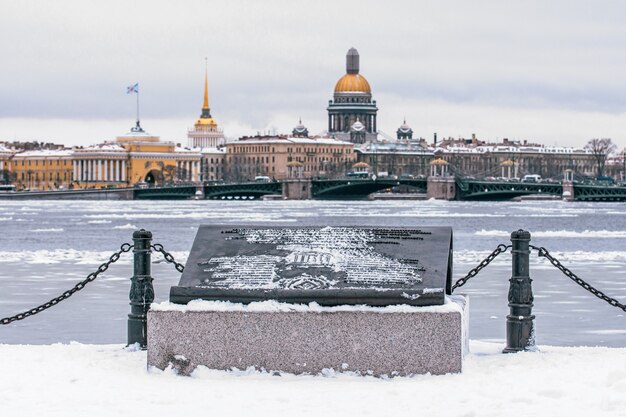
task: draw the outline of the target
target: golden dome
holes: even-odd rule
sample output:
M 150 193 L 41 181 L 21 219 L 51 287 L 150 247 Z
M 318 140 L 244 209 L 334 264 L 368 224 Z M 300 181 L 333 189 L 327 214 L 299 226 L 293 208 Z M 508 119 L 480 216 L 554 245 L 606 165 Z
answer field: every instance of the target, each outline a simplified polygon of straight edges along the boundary
M 369 83 L 364 77 L 359 74 L 354 74 L 348 73 L 339 79 L 335 87 L 335 93 L 340 92 L 356 92 L 371 93 L 371 89 Z
M 198 118 L 195 124 L 197 125 L 206 126 L 217 126 L 217 122 L 212 118 Z

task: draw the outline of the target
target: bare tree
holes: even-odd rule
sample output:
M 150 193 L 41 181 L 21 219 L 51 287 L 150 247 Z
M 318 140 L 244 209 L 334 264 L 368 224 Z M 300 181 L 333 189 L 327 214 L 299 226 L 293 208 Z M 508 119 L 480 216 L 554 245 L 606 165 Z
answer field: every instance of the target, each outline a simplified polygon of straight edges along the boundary
M 610 138 L 593 138 L 585 145 L 585 149 L 587 149 L 591 151 L 597 166 L 597 176 L 600 177 L 604 175 L 604 171 L 606 159 L 616 150 L 616 146 Z

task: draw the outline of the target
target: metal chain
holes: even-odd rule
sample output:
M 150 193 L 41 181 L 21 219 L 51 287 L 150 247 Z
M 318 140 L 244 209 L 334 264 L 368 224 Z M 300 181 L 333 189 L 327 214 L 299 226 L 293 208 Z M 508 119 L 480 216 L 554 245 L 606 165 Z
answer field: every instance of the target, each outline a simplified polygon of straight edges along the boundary
M 457 288 L 462 286 L 466 284 L 468 280 L 476 276 L 479 272 L 493 261 L 496 257 L 502 253 L 506 252 L 512 246 L 510 245 L 499 244 L 494 251 L 490 254 L 474 268 L 464 277 L 459 279 L 452 287 L 452 292 Z
M 589 292 L 599 298 L 605 301 L 611 305 L 619 308 L 624 311 L 626 311 L 626 306 L 615 299 L 608 296 L 601 291 L 595 288 L 586 282 L 560 263 L 560 262 L 551 255 L 546 248 L 530 245 L 530 248 L 537 250 L 540 257 L 544 257 L 550 261 L 550 263 L 562 272 L 566 276 L 575 282 Z
M 13 316 L 0 319 L 0 325 L 7 325 L 15 321 L 20 320 L 39 313 L 61 302 L 70 297 L 75 293 L 81 290 L 89 283 L 95 280 L 98 276 L 100 274 L 106 271 L 110 265 L 118 261 L 122 253 L 128 252 L 135 246 L 125 243 L 119 248 L 121 249 L 110 256 L 109 260 L 99 266 L 95 271 L 91 273 L 82 281 L 78 283 L 72 288 L 66 291 L 59 296 L 43 304 L 22 313 Z
M 157 244 L 150 245 L 152 249 L 163 254 L 164 258 L 168 263 L 172 263 L 177 271 L 182 273 L 184 270 L 184 265 L 181 264 L 175 261 L 174 257 L 168 252 L 164 249 L 163 245 L 157 243 Z

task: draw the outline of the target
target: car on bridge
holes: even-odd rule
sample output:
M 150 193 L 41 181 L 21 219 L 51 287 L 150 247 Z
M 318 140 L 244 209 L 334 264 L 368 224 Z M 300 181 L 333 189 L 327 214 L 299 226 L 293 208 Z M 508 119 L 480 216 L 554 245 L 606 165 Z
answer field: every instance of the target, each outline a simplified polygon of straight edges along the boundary
M 526 182 L 533 183 L 541 182 L 541 176 L 537 174 L 528 174 L 530 175 L 525 175 L 522 180 L 522 182 Z
M 352 178 L 362 178 L 366 179 L 369 177 L 369 173 L 365 172 L 348 172 L 346 175 L 347 177 Z

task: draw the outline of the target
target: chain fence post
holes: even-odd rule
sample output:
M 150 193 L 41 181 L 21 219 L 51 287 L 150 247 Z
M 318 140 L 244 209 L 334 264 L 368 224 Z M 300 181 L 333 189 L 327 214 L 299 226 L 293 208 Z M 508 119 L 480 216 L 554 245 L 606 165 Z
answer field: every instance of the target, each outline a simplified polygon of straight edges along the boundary
M 534 324 L 532 310 L 534 298 L 532 292 L 532 281 L 529 275 L 529 256 L 530 252 L 529 243 L 532 235 L 528 232 L 520 229 L 511 233 L 512 251 L 512 275 L 509 288 L 508 297 L 510 312 L 506 321 L 506 347 L 502 353 L 509 353 L 523 351 L 535 350 Z
M 133 240 L 134 244 L 133 253 L 133 271 L 134 275 L 131 278 L 131 286 L 129 295 L 131 311 L 128 317 L 128 345 L 138 343 L 142 349 L 147 349 L 147 313 L 154 298 L 154 291 L 152 283 L 153 279 L 151 276 L 151 249 L 152 233 L 143 229 L 133 232 Z

